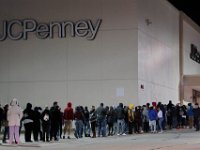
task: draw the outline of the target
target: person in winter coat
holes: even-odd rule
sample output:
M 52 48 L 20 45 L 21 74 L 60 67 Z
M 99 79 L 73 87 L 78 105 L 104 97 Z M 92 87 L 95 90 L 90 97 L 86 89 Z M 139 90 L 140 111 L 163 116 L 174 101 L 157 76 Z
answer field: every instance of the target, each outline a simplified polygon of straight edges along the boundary
M 92 138 L 96 138 L 96 130 L 97 118 L 95 106 L 92 106 L 92 108 L 90 112 L 90 120 L 92 132 L 93 134 Z
M 13 140 L 14 136 L 15 137 L 16 143 L 19 144 L 20 142 L 19 133 L 20 121 L 23 115 L 22 110 L 19 106 L 18 100 L 15 97 L 11 102 L 9 108 L 8 107 L 7 117 L 9 129 L 9 144 L 12 144 Z
M 114 132 L 114 127 L 113 129 L 114 121 L 114 116 L 116 115 L 113 107 L 111 105 L 110 108 L 107 114 L 107 118 L 108 130 L 108 136 L 112 136 Z
M 63 139 L 65 139 L 65 135 L 67 131 L 68 137 L 66 138 L 70 139 L 70 136 L 72 128 L 72 122 L 74 119 L 74 112 L 72 107 L 72 103 L 70 101 L 69 103 L 68 101 L 67 106 L 64 110 L 64 134 Z
M 160 130 L 160 133 L 163 133 L 163 125 L 162 124 L 164 119 L 163 112 L 160 107 L 160 106 L 157 108 L 158 110 L 157 116 Z
M 149 118 L 148 113 L 149 109 L 148 105 L 144 105 L 143 108 L 143 113 L 142 111 L 143 119 L 143 129 L 146 134 L 149 130 Z
M 98 131 L 98 136 L 99 138 L 102 134 L 102 137 L 106 137 L 106 117 L 107 113 L 106 115 L 106 109 L 104 108 L 104 104 L 102 103 L 100 103 L 100 105 L 96 110 L 97 119 Z
M 62 117 L 64 117 L 64 113 L 62 111 L 60 107 L 59 106 L 60 115 L 59 128 L 59 133 L 60 139 L 62 139 L 63 129 L 64 122 L 64 118 Z
M 54 137 L 55 142 L 56 141 L 60 140 L 58 139 L 59 127 L 59 126 L 61 118 L 61 113 L 57 102 L 54 102 L 52 107 L 50 108 L 51 118 L 51 126 L 50 139 L 51 141 Z
M 142 122 L 141 117 L 141 112 L 139 108 L 140 107 L 135 107 L 134 120 L 135 125 L 134 128 L 134 132 L 136 133 L 140 133 L 140 130 L 141 120 Z
M 33 124 L 34 126 L 33 131 L 34 141 L 38 142 L 36 141 L 38 141 L 38 137 L 40 133 L 40 129 L 41 123 L 40 125 L 41 120 L 39 119 L 41 119 L 41 115 L 39 111 L 39 107 L 35 107 L 34 110 L 34 120 Z
M 4 107 L 4 113 L 3 117 L 4 127 L 3 137 L 2 142 L 5 143 L 6 143 L 6 136 L 8 136 L 9 130 L 8 123 L 7 114 L 9 106 L 7 103 Z
M 32 142 L 31 137 L 33 130 L 34 115 L 34 111 L 32 109 L 32 105 L 31 103 L 27 103 L 26 108 L 23 112 L 23 117 L 22 121 L 24 125 L 25 133 L 25 142 Z
M 152 107 L 154 106 L 150 107 L 150 109 L 148 113 L 149 119 L 149 125 L 152 133 L 156 133 L 156 125 L 157 115 L 157 111 Z
M 134 118 L 134 105 L 132 104 L 129 105 L 128 114 L 128 126 L 129 132 L 127 133 L 132 134 L 133 132 Z
M 194 120 L 194 125 L 196 129 L 196 131 L 199 131 L 199 127 L 200 113 L 200 109 L 198 103 L 195 103 L 193 110 Z
M 85 137 L 90 137 L 90 128 L 89 117 L 89 113 L 87 105 L 84 110 L 84 114 L 85 118 L 84 123 L 84 131 Z
M 45 106 L 45 110 L 43 111 L 41 115 L 42 125 L 42 129 L 43 133 L 42 131 L 43 136 L 42 134 L 42 139 L 45 143 L 45 141 L 48 142 L 49 142 L 50 133 L 51 121 L 51 114 L 49 109 L 48 106 Z
M 76 129 L 75 134 L 76 136 L 74 137 L 78 138 L 82 138 L 83 123 L 84 115 L 82 111 L 80 106 L 77 106 L 74 114 L 75 124 Z
M 193 107 L 191 103 L 189 103 L 188 106 L 187 110 L 188 120 L 189 128 L 192 129 L 194 120 L 193 109 Z
M 116 135 L 126 135 L 125 132 L 125 119 L 124 121 L 125 117 L 125 112 L 123 107 L 123 103 L 119 103 L 119 106 L 118 106 L 116 111 L 117 115 L 117 130 L 118 134 Z

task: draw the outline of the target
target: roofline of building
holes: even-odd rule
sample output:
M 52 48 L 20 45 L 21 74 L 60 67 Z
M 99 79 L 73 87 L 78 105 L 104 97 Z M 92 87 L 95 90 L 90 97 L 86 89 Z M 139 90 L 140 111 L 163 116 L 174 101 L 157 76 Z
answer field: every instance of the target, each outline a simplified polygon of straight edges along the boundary
M 199 32 L 200 35 L 200 26 L 196 23 L 188 16 L 182 11 L 180 11 L 180 14 L 183 20 L 184 21 L 188 23 L 190 25 L 198 32 Z

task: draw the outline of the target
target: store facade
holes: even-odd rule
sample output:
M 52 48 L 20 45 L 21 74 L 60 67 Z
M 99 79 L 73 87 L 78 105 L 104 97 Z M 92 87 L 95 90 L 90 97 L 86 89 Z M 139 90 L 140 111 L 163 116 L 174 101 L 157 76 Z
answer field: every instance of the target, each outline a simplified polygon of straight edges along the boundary
M 37 0 L 31 1 L 19 0 L 14 2 L 10 0 L 1 0 L 0 5 L 0 99 L 2 104 L 7 103 L 14 97 L 18 98 L 23 108 L 27 102 L 42 106 L 51 105 L 54 101 L 58 101 L 60 106 L 64 108 L 69 100 L 75 105 L 93 105 L 98 106 L 101 101 L 108 105 L 117 105 L 121 101 L 126 105 L 132 103 L 139 105 L 154 101 L 159 101 L 166 103 L 170 100 L 178 103 L 180 99 L 179 93 L 180 78 L 180 12 L 166 1 L 154 0 L 65 0 L 56 1 L 50 0 L 45 0 L 41 1 Z

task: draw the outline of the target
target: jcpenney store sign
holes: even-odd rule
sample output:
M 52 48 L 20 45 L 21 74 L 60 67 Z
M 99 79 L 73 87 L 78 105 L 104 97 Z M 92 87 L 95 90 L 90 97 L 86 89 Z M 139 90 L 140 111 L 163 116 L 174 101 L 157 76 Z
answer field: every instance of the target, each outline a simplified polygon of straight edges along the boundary
M 7 39 L 16 40 L 22 40 L 20 39 L 27 40 L 28 38 L 28 34 L 31 33 L 35 33 L 36 38 L 42 39 L 53 38 L 55 34 L 57 34 L 59 38 L 64 38 L 68 35 L 72 37 L 84 37 L 88 40 L 94 40 L 97 34 L 101 24 L 102 20 L 100 19 L 99 19 L 95 22 L 90 21 L 92 20 L 82 20 L 75 22 L 69 21 L 57 22 L 43 23 L 39 23 L 36 21 L 32 19 L 28 19 L 24 20 L 19 20 L 3 21 L 2 24 L 3 27 L 2 30 L 0 28 L 0 41 L 3 41 Z

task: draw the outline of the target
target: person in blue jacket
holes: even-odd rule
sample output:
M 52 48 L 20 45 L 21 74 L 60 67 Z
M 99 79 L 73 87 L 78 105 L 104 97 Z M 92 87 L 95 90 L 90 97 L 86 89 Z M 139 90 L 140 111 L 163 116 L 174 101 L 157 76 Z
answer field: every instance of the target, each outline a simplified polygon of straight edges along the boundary
M 156 109 L 155 109 L 152 107 L 150 107 L 150 109 L 148 113 L 149 119 L 149 124 L 151 131 L 151 133 L 156 133 L 156 127 L 157 113 Z

